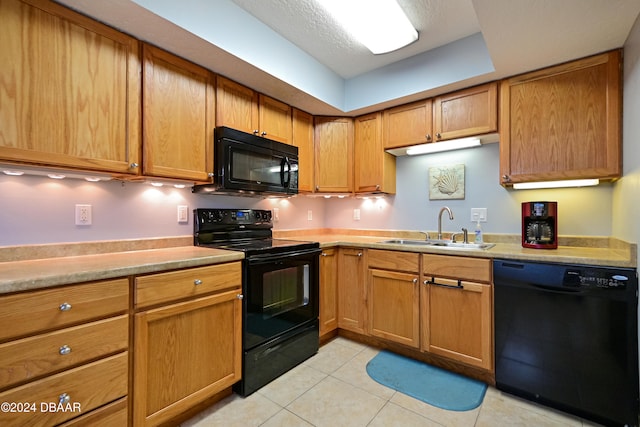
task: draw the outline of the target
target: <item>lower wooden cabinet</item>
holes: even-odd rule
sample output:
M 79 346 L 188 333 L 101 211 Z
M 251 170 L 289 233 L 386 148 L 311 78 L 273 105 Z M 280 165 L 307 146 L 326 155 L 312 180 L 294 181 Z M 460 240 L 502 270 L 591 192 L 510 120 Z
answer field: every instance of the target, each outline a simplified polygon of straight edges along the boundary
M 392 341 L 412 347 L 419 348 L 420 341 L 419 254 L 390 251 L 374 250 L 368 250 L 368 276 L 367 280 L 368 306 L 368 332 L 372 336 Z
M 492 297 L 491 272 L 491 260 L 435 255 L 423 255 L 424 285 L 421 289 L 421 328 L 422 332 L 421 345 L 422 350 L 470 365 L 493 371 Z
M 367 298 L 366 291 L 366 251 L 361 248 L 340 248 L 338 258 L 338 311 L 339 315 L 338 324 L 339 328 L 363 334 L 366 333 Z
M 319 310 L 319 335 L 322 336 L 337 329 L 338 327 L 338 291 L 337 287 L 338 281 L 338 271 L 337 267 L 338 249 L 330 248 L 332 249 L 323 249 L 320 258 L 320 285 L 319 293 L 320 297 Z
M 193 297 L 136 313 L 134 323 L 134 360 L 133 383 L 134 392 L 133 419 L 135 426 L 159 425 L 170 421 L 180 414 L 230 386 L 241 379 L 241 337 L 242 307 L 240 263 L 216 265 L 222 273 L 234 268 L 237 272 L 235 279 L 225 276 L 227 287 L 209 295 Z M 181 283 L 189 282 L 195 287 L 207 285 L 207 280 L 216 280 L 215 274 L 211 274 L 210 267 L 202 267 L 175 272 L 175 278 Z M 142 289 L 147 289 L 145 277 L 153 279 L 152 275 L 139 278 Z M 171 280 L 171 273 L 161 273 L 166 280 Z M 189 297 L 190 291 L 185 289 L 185 296 Z M 158 286 L 164 287 L 159 281 Z M 168 281 L 164 285 L 171 285 Z

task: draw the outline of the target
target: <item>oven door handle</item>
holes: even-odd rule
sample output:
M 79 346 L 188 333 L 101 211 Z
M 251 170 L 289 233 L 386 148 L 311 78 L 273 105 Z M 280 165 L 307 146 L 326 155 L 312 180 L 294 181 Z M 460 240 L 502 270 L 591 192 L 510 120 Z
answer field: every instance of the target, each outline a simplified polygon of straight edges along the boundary
M 319 256 L 322 251 L 320 248 L 314 248 L 302 250 L 283 253 L 272 254 L 258 255 L 252 255 L 246 258 L 249 265 L 255 265 L 260 264 L 271 263 L 277 261 L 285 261 L 289 259 L 298 257 L 311 255 L 315 255 Z

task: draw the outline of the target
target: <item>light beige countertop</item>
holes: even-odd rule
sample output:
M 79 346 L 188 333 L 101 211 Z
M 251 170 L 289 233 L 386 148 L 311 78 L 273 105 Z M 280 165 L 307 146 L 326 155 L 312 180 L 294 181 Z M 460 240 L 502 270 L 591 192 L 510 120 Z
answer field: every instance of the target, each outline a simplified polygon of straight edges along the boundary
M 84 255 L 65 256 L 61 257 L 0 262 L 0 294 L 18 291 L 37 289 L 47 287 L 129 276 L 168 270 L 215 264 L 244 259 L 244 253 L 189 246 Z
M 0 247 L 0 294 L 48 287 L 128 276 L 242 260 L 244 253 L 207 248 L 194 247 L 190 236 L 153 239 Z M 637 267 L 637 245 L 606 237 L 560 237 L 558 249 L 547 250 L 522 248 L 518 236 L 485 234 L 485 241 L 496 245 L 488 250 L 460 249 L 380 243 L 393 238 L 412 239 L 425 239 L 424 233 L 408 231 L 321 229 L 317 230 L 294 230 L 274 231 L 274 237 L 319 242 L 322 248 L 342 246 L 476 257 L 620 267 Z

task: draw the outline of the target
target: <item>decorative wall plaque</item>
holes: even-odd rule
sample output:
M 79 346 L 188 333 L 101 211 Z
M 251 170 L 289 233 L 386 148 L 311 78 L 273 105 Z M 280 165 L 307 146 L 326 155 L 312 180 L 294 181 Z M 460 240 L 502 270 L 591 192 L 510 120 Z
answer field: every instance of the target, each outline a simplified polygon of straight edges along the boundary
M 436 166 L 429 168 L 429 200 L 440 200 L 465 199 L 465 185 L 464 164 Z

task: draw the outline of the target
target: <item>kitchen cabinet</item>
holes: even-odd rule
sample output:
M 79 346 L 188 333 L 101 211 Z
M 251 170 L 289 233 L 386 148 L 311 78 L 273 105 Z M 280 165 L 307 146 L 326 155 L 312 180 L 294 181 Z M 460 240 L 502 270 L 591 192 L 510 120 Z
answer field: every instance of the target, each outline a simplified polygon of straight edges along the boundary
M 135 297 L 133 390 L 134 394 L 133 419 L 136 426 L 165 424 L 195 405 L 228 388 L 241 379 L 241 324 L 242 320 L 241 269 L 240 261 L 224 264 L 139 276 L 135 278 Z
M 486 259 L 427 254 L 423 254 L 423 269 L 424 284 L 421 288 L 420 295 L 422 332 L 421 349 L 428 352 L 493 372 L 493 344 L 492 329 L 493 321 L 491 273 L 491 259 Z
M 367 333 L 366 324 L 367 319 L 366 272 L 366 251 L 361 248 L 340 248 L 338 254 L 338 312 L 339 316 L 338 323 L 339 328 L 363 334 Z
M 385 149 L 397 148 L 420 144 L 428 143 L 433 141 L 433 128 L 432 123 L 433 101 L 429 99 L 424 100 L 392 108 L 384 111 L 384 132 L 383 145 Z
M 391 194 L 395 194 L 396 188 L 396 160 L 394 156 L 384 151 L 382 139 L 382 113 L 379 112 L 358 117 L 354 119 L 355 185 L 355 192 L 379 192 Z
M 143 44 L 143 70 L 144 74 L 143 99 L 143 175 L 150 176 L 185 179 L 196 181 L 209 181 L 209 173 L 213 171 L 213 149 L 215 78 L 211 72 L 203 68 L 150 45 Z
M 218 75 L 217 82 L 216 126 L 225 126 L 249 133 L 251 133 L 288 144 L 292 144 L 292 114 L 290 106 L 272 98 L 258 93 L 253 90 Z
M 319 307 L 319 320 L 320 328 L 319 335 L 322 336 L 337 329 L 338 327 L 338 267 L 338 250 L 334 248 L 323 249 L 320 258 L 320 287 L 319 296 L 320 300 Z
M 501 184 L 506 186 L 522 182 L 591 178 L 612 179 L 621 176 L 621 52 L 617 50 L 506 79 L 501 83 L 500 120 L 500 166 Z
M 420 339 L 420 315 L 419 254 L 380 250 L 368 250 L 368 273 L 367 286 L 369 315 L 368 320 L 368 330 L 370 335 L 392 341 L 419 349 Z
M 129 281 L 124 278 L 3 295 L 0 300 L 3 309 L 0 315 L 0 401 L 21 404 L 32 402 L 36 407 L 30 411 L 0 412 L 0 425 L 54 425 L 73 419 L 77 425 L 90 417 L 98 423 L 114 417 L 127 423 L 126 397 L 128 392 L 129 340 Z M 65 411 L 42 410 L 42 403 L 49 404 L 61 404 L 70 409 Z M 102 412 L 103 407 L 113 405 L 118 409 L 113 412 Z
M 353 123 L 352 118 L 328 117 L 315 117 L 315 192 L 342 193 L 348 193 L 353 191 L 354 140 Z
M 2 49 L 0 53 L 0 79 L 3 83 L 0 93 L 0 122 L 0 160 L 4 161 L 124 174 L 139 174 L 140 152 L 140 101 L 141 86 L 139 44 L 135 39 L 54 3 L 43 0 L 7 0 L 0 3 Z
M 293 130 L 292 145 L 298 147 L 298 191 L 312 193 L 314 189 L 314 161 L 315 157 L 314 148 L 314 127 L 312 115 L 297 109 L 293 109 Z
M 433 103 L 433 113 L 435 141 L 439 141 L 473 136 L 497 132 L 497 81 L 482 85 L 462 90 L 436 97 Z

